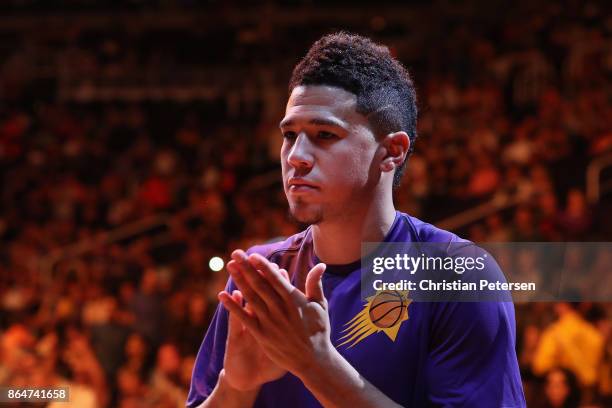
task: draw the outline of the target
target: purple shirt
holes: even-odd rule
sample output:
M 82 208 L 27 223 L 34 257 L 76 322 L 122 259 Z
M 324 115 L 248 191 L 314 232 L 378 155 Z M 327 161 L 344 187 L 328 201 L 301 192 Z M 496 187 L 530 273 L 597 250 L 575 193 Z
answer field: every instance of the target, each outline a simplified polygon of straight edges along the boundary
M 372 333 L 356 342 L 345 344 L 347 324 L 364 309 L 364 301 L 361 297 L 361 260 L 345 265 L 328 265 L 322 279 L 325 296 L 328 300 L 332 342 L 339 352 L 365 378 L 387 396 L 402 406 L 413 407 L 433 406 L 456 407 L 526 407 L 515 350 L 515 321 L 513 304 L 509 302 L 412 302 L 408 308 L 408 319 L 401 322 L 394 338 L 382 331 Z M 199 351 L 194 368 L 187 405 L 192 408 L 204 401 L 214 388 L 223 365 L 228 321 L 228 312 L 220 304 Z M 303 291 L 307 272 L 318 262 L 314 253 L 311 229 L 310 228 L 281 242 L 253 247 L 248 252 L 259 253 L 288 271 L 294 285 Z M 263 385 L 255 403 L 254 407 L 322 407 L 297 377 L 289 373 L 277 380 Z M 442 230 L 398 211 L 395 220 L 383 242 L 468 242 L 447 231 Z M 230 291 L 236 287 L 231 280 L 227 283 Z

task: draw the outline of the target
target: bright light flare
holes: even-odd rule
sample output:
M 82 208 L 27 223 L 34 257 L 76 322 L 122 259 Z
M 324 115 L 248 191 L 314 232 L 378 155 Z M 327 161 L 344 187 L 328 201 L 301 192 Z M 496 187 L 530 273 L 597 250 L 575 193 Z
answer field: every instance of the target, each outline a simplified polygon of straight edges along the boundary
M 210 259 L 209 263 L 209 267 L 212 271 L 217 272 L 223 269 L 224 265 L 224 262 L 222 258 L 215 256 Z

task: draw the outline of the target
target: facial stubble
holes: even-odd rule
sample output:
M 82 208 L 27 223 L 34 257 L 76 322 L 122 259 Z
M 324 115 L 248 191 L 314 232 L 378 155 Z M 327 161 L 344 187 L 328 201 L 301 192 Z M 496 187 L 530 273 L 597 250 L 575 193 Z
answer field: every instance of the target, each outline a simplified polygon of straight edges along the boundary
M 292 218 L 298 222 L 304 224 L 310 225 L 319 224 L 323 219 L 323 215 L 321 207 L 309 208 L 309 204 L 304 200 L 300 197 L 297 197 L 293 203 L 294 204 L 289 203 L 289 213 Z

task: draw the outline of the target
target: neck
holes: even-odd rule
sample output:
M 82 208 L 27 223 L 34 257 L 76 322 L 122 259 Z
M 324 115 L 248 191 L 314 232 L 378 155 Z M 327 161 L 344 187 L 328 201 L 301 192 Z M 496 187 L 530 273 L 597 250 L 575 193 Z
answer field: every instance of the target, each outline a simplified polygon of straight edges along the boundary
M 391 192 L 387 194 L 373 195 L 384 198 L 371 202 L 369 207 L 357 210 L 353 213 L 344 213 L 341 217 L 337 217 L 333 220 L 324 221 L 312 227 L 314 249 L 315 253 L 320 260 L 327 264 L 346 264 L 356 261 L 361 258 L 361 248 L 362 242 L 380 242 L 390 230 L 395 218 L 395 212 Z

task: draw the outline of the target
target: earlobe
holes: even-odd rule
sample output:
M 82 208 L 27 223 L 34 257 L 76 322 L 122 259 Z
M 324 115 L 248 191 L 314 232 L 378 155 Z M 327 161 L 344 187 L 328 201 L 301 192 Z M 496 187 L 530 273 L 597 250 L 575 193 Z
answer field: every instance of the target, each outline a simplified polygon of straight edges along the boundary
M 391 158 L 386 158 L 381 164 L 381 170 L 385 172 L 389 172 L 394 170 L 395 166 L 395 164 Z

